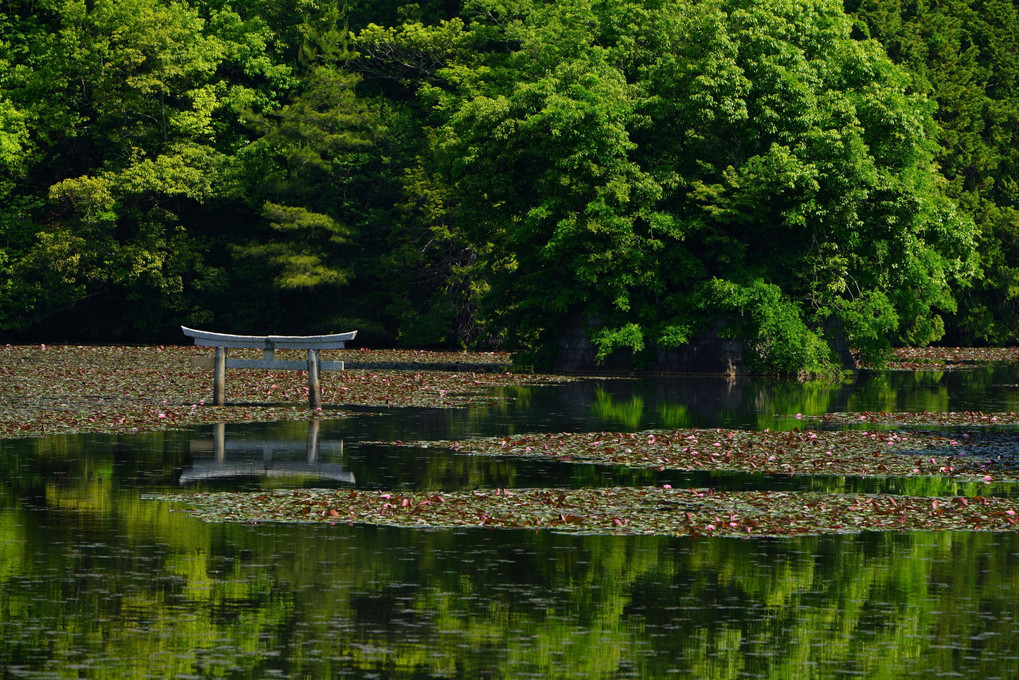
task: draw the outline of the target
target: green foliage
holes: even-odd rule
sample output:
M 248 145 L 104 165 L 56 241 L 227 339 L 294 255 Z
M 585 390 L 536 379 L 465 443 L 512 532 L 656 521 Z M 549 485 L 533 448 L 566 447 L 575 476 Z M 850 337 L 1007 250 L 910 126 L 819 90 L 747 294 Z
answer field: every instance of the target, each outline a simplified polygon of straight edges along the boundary
M 329 330 L 357 315 L 356 299 L 338 293 L 361 275 L 358 243 L 360 235 L 359 224 L 371 218 L 371 210 L 359 211 L 366 203 L 360 196 L 373 194 L 367 187 L 378 168 L 374 136 L 378 120 L 377 112 L 355 94 L 360 79 L 327 59 L 334 47 L 326 44 L 304 74 L 302 91 L 270 116 L 252 116 L 253 125 L 260 135 L 241 152 L 237 180 L 251 218 L 248 229 L 234 237 L 227 247 L 232 256 L 230 296 L 243 289 L 238 308 L 224 317 L 224 322 L 234 325 L 252 324 L 252 317 L 270 317 L 280 326 L 320 331 Z M 330 301 L 327 313 L 307 303 L 309 293 Z M 293 296 L 303 292 L 303 303 Z M 318 38 L 329 41 L 331 33 Z
M 936 158 L 947 181 L 946 191 L 978 225 L 978 251 L 983 272 L 972 287 L 960 290 L 960 307 L 952 320 L 952 332 L 956 342 L 1012 343 L 1019 335 L 1019 271 L 1013 266 L 1019 254 L 1019 196 L 1014 178 L 1019 159 L 1016 133 L 1019 109 L 1015 86 L 1019 83 L 1019 58 L 1017 52 L 1019 12 L 1014 3 L 997 0 L 951 0 L 947 2 L 906 4 L 882 0 L 847 1 L 847 7 L 870 33 L 884 44 L 892 58 L 911 71 L 918 88 L 936 102 L 937 139 L 940 145 Z
M 759 279 L 744 285 L 713 278 L 705 287 L 706 309 L 737 315 L 733 330 L 737 336 L 746 339 L 752 352 L 751 365 L 759 371 L 786 374 L 833 375 L 836 368 L 831 350 L 820 333 L 810 329 L 804 321 L 802 311 L 776 286 Z
M 18 174 L 23 171 L 29 144 L 29 131 L 26 125 L 26 115 L 15 107 L 10 101 L 0 100 L 0 169 L 2 169 L 0 176 L 0 195 L 8 193 L 11 187 L 11 183 Z M 0 60 L 0 68 L 4 68 L 4 63 Z
M 833 0 L 652 0 L 471 0 L 462 6 L 257 0 L 236 7 L 221 0 L 20 0 L 6 4 L 0 19 L 0 328 L 33 334 L 71 327 L 90 314 L 149 339 L 187 319 L 247 329 L 268 316 L 295 331 L 356 323 L 375 341 L 422 345 L 503 345 L 548 357 L 569 328 L 588 327 L 600 361 L 617 352 L 648 356 L 689 343 L 719 314 L 740 316 L 730 331 L 745 342 L 761 372 L 827 372 L 839 331 L 871 362 L 899 343 L 935 343 L 946 333 L 1003 342 L 1019 327 L 1019 185 L 1015 181 L 1016 9 L 1002 0 L 956 0 L 932 6 L 869 0 L 841 4 Z
M 349 273 L 329 265 L 324 254 L 312 244 L 319 243 L 341 245 L 347 242 L 348 231 L 327 215 L 311 212 L 303 208 L 279 205 L 267 201 L 263 207 L 262 216 L 268 220 L 271 228 L 284 236 L 280 241 L 255 246 L 237 247 L 242 256 L 266 258 L 276 273 L 274 280 L 276 287 L 283 289 L 311 289 L 325 285 L 345 284 Z
M 15 309 L 1 321 L 6 328 L 19 328 L 78 308 L 91 299 L 101 311 L 94 326 L 130 324 L 151 335 L 164 327 L 167 315 L 196 315 L 186 289 L 204 276 L 198 240 L 184 227 L 188 213 L 215 199 L 225 156 L 216 146 L 217 117 L 223 91 L 216 74 L 225 54 L 225 42 L 206 32 L 207 24 L 188 5 L 147 0 L 101 0 L 93 4 L 53 3 L 46 11 L 19 21 L 16 73 L 7 83 L 7 94 L 30 112 L 32 138 L 40 153 L 19 192 L 48 199 L 51 205 L 24 216 L 35 223 L 35 238 L 21 242 L 12 270 L 18 281 L 2 293 Z
M 601 359 L 619 347 L 640 351 L 650 339 L 671 347 L 687 338 L 692 316 L 712 310 L 696 308 L 697 290 L 711 279 L 769 281 L 756 302 L 743 336 L 754 346 L 762 369 L 781 372 L 816 371 L 830 360 L 819 330 L 827 318 L 852 317 L 852 342 L 935 341 L 943 327 L 938 312 L 954 310 L 952 290 L 974 275 L 972 224 L 943 196 L 934 164 L 934 126 L 928 102 L 910 92 L 910 78 L 885 57 L 878 43 L 853 39 L 851 22 L 836 2 L 716 2 L 688 6 L 682 2 L 663 3 L 652 11 L 633 3 L 591 4 L 475 3 L 470 24 L 371 31 L 365 41 L 412 44 L 433 63 L 420 93 L 433 106 L 435 130 L 413 185 L 423 239 L 440 231 L 449 247 L 472 253 L 471 265 L 460 273 L 484 284 L 476 306 L 488 332 L 532 350 L 551 344 L 575 318 L 601 320 L 591 332 Z M 886 298 L 895 314 L 874 320 L 853 311 L 862 299 Z M 486 47 L 465 55 L 456 48 L 466 43 Z M 750 304 L 714 299 L 715 309 Z
M 842 316 L 857 298 L 883 292 L 912 324 L 902 328 L 878 324 L 869 329 L 860 316 L 850 340 L 883 333 L 888 342 L 922 336 L 922 343 L 934 339 L 939 309 L 952 311 L 951 286 L 971 276 L 972 228 L 941 195 L 932 163 L 931 120 L 926 102 L 908 93 L 908 77 L 889 63 L 875 43 L 852 41 L 850 24 L 836 4 L 820 2 L 808 4 L 772 3 L 770 7 L 720 2 L 732 12 L 717 14 L 706 7 L 690 16 L 688 32 L 699 37 L 694 48 L 680 40 L 693 74 L 721 72 L 721 78 L 689 77 L 656 67 L 654 81 L 663 85 L 655 113 L 675 115 L 688 130 L 660 149 L 657 163 L 683 158 L 690 191 L 676 193 L 690 233 L 701 240 L 700 255 L 708 270 L 733 280 L 732 269 L 754 279 L 762 274 L 793 299 L 804 302 L 803 312 L 816 326 L 829 316 Z M 681 91 L 665 99 L 664 86 Z
M 601 362 L 609 355 L 621 348 L 630 350 L 635 353 L 640 353 L 645 347 L 644 335 L 639 325 L 631 323 L 619 328 L 601 328 L 594 332 L 592 338 L 597 349 L 596 354 L 596 361 Z
M 898 315 L 892 302 L 882 292 L 878 291 L 861 297 L 844 306 L 839 317 L 845 326 L 848 336 L 853 339 L 854 347 L 860 351 L 862 360 L 869 365 L 880 366 L 889 358 L 892 349 L 890 339 L 899 325 Z

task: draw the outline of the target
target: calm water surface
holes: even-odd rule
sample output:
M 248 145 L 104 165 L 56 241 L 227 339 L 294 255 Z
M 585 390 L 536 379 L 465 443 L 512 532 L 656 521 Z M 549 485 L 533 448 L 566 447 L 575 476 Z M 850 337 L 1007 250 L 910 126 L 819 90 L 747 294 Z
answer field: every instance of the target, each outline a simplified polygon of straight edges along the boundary
M 692 378 L 651 381 L 608 380 L 509 391 L 502 406 L 378 413 L 322 423 L 316 434 L 307 423 L 213 427 L 151 435 L 67 436 L 0 442 L 0 678 L 529 678 L 780 678 L 1019 677 L 1019 534 L 883 533 L 791 539 L 747 539 L 591 536 L 504 530 L 424 531 L 343 526 L 203 525 L 142 496 L 151 492 L 303 486 L 436 489 L 677 483 L 720 488 L 794 488 L 896 490 L 878 480 L 771 478 L 742 475 L 698 476 L 462 456 L 366 442 L 469 437 L 540 431 L 625 430 L 664 427 L 794 427 L 797 414 L 874 410 L 1019 410 L 1016 370 L 1002 368 L 956 373 L 893 374 L 838 388 L 785 383 L 726 382 Z M 1013 488 L 1000 484 L 987 493 L 1012 494 Z

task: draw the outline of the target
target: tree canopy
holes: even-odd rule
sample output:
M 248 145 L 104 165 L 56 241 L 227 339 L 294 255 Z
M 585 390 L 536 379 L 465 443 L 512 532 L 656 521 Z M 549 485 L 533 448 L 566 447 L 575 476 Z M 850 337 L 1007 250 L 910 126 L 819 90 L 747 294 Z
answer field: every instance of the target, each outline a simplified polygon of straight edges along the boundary
M 128 337 L 141 340 L 172 337 L 178 323 L 204 324 L 231 331 L 321 332 L 351 325 L 373 344 L 502 346 L 548 361 L 565 332 L 580 328 L 593 340 L 599 360 L 622 351 L 643 357 L 688 344 L 711 327 L 746 342 L 752 368 L 772 372 L 827 372 L 835 365 L 834 342 L 841 335 L 867 358 L 879 361 L 895 344 L 958 340 L 1012 343 L 1019 328 L 1015 260 L 1019 222 L 1014 179 L 1016 24 L 1012 3 L 961 1 L 907 9 L 892 1 L 687 0 L 467 0 L 461 4 L 368 3 L 357 8 L 324 0 L 229 5 L 217 0 L 24 0 L 6 4 L 0 18 L 0 328 L 17 337 Z

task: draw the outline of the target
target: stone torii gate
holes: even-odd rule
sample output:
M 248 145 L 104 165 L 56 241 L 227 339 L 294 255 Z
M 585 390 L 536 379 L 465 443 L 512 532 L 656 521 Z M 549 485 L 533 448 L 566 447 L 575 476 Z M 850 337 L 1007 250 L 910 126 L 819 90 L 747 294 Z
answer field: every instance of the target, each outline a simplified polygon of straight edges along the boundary
M 289 336 L 273 335 L 259 336 L 226 334 L 203 331 L 181 326 L 182 333 L 194 339 L 195 346 L 215 347 L 215 358 L 197 357 L 192 359 L 193 365 L 214 369 L 214 387 L 213 404 L 225 405 L 226 368 L 304 370 L 308 371 L 309 391 L 309 409 L 320 408 L 322 403 L 320 379 L 320 370 L 344 370 L 344 361 L 321 361 L 319 352 L 324 349 L 344 349 L 346 342 L 353 340 L 357 330 L 345 333 L 314 336 Z M 264 353 L 263 359 L 227 359 L 227 348 L 251 348 L 262 349 Z M 298 349 L 307 351 L 307 361 L 283 360 L 274 359 L 275 349 Z

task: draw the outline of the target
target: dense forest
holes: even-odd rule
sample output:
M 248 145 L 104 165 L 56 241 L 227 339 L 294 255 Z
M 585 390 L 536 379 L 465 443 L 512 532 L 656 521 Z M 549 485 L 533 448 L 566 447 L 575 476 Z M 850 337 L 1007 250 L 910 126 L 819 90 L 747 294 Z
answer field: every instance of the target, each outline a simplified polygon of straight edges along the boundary
M 590 0 L 436 0 L 410 4 L 397 0 L 244 0 L 6 0 L 0 7 L 0 333 L 15 340 L 180 341 L 179 323 L 227 332 L 312 332 L 357 330 L 368 345 L 504 347 L 541 363 L 570 328 L 587 332 L 602 359 L 618 351 L 643 356 L 689 343 L 709 329 L 746 341 L 755 367 L 772 372 L 824 372 L 833 365 L 835 335 L 877 362 L 896 344 L 1014 343 L 1019 331 L 1019 11 L 1011 0 Z

